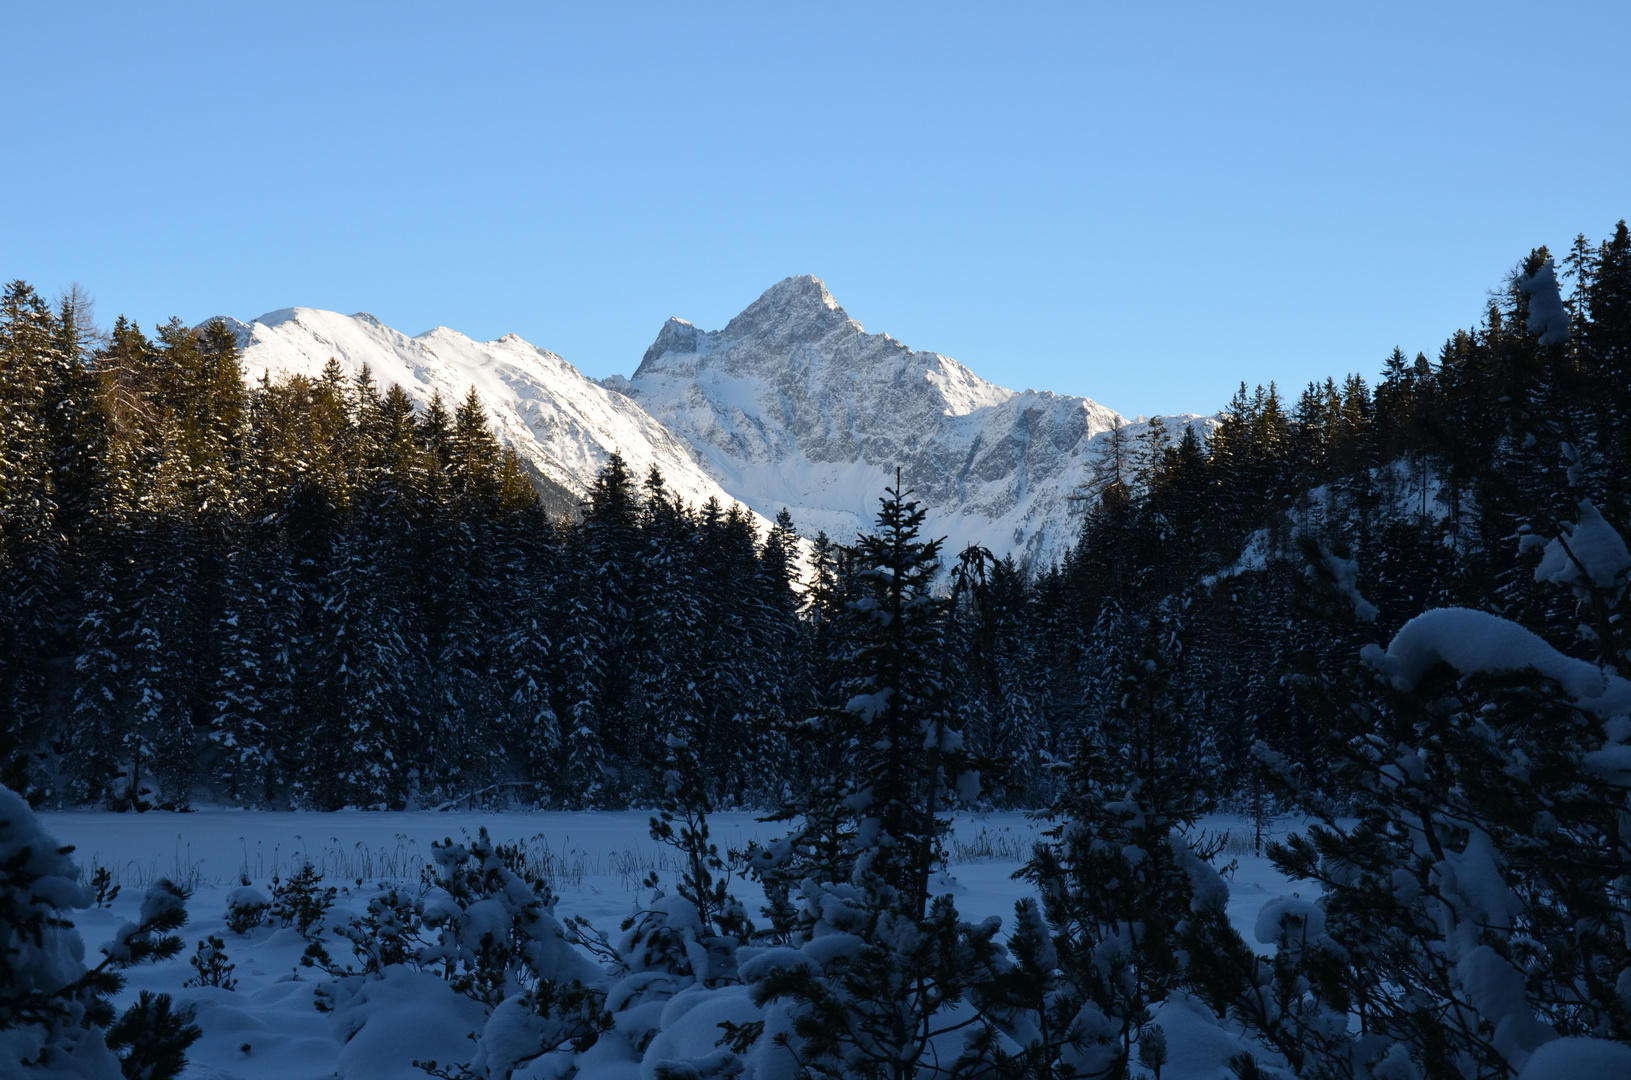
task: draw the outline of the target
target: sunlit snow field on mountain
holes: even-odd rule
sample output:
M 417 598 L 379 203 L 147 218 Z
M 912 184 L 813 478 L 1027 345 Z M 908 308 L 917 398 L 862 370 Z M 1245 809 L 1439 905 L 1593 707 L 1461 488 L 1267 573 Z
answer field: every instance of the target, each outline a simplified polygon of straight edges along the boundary
M 79 911 L 74 917 L 91 953 L 126 920 L 134 919 L 145 888 L 162 875 L 192 889 L 183 958 L 132 969 L 120 1005 L 144 990 L 163 991 L 194 1005 L 203 1037 L 189 1050 L 188 1080 L 264 1080 L 330 1076 L 339 1068 L 347 1078 L 423 1078 L 413 1061 L 433 1058 L 443 1064 L 467 1060 L 484 1016 L 467 998 L 404 991 L 399 1003 L 354 1031 L 345 1016 L 320 1013 L 312 998 L 323 977 L 299 961 L 307 942 L 291 927 L 262 926 L 236 936 L 225 925 L 226 896 L 245 877 L 264 893 L 308 859 L 339 892 L 329 922 L 362 913 L 370 898 L 392 883 L 420 884 L 435 841 L 465 839 L 484 827 L 498 843 L 522 842 L 532 864 L 551 879 L 559 917 L 581 916 L 615 940 L 619 925 L 650 892 L 641 885 L 652 870 L 671 889 L 677 853 L 650 839 L 647 812 L 339 812 L 324 814 L 206 810 L 188 813 L 42 812 L 40 822 L 60 841 L 70 845 L 86 880 L 100 867 L 122 888 L 110 906 Z M 952 894 L 962 915 L 974 921 L 996 915 L 1011 930 L 1014 902 L 1033 890 L 1013 875 L 1045 825 L 1020 812 L 959 815 L 948 841 L 950 863 L 936 879 L 936 891 Z M 1213 814 L 1198 825 L 1200 832 L 1230 835 L 1219 864 L 1233 862 L 1228 913 L 1247 941 L 1253 941 L 1258 917 L 1267 901 L 1298 890 L 1252 850 L 1253 825 L 1237 817 Z M 786 825 L 760 822 L 752 812 L 726 812 L 708 818 L 715 842 L 732 850 L 785 833 Z M 237 982 L 234 990 L 184 985 L 197 974 L 186 958 L 209 935 L 221 936 Z M 1178 1039 L 1162 1080 L 1223 1077 L 1202 1024 L 1191 1052 Z M 576 1075 L 591 1080 L 645 1076 L 638 1059 L 608 1055 L 605 1049 Z M 731 888 L 755 915 L 764 897 L 753 880 L 737 878 Z M 1182 1002 L 1167 1005 L 1157 1018 L 1174 1036 L 1183 1030 Z M 331 937 L 327 946 L 337 959 L 348 958 L 345 942 Z M 1292 826 L 1283 820 L 1264 835 L 1282 838 Z M 546 1058 L 529 1076 L 551 1076 Z

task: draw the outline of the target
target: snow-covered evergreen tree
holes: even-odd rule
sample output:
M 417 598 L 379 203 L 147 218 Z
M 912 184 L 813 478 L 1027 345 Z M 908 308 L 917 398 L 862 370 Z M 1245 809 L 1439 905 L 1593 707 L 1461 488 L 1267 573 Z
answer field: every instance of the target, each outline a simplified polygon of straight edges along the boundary
M 591 492 L 584 520 L 570 552 L 569 581 L 564 583 L 560 660 L 562 667 L 561 707 L 556 710 L 562 721 L 565 783 L 571 806 L 621 805 L 623 779 L 616 776 L 608 748 L 629 745 L 624 701 L 632 676 L 633 606 L 636 583 L 637 519 L 638 499 L 625 462 L 615 453 L 602 469 Z
M 1041 1064 L 1056 1055 L 1085 1077 L 1122 1076 L 1158 1005 L 1187 985 L 1187 957 L 1201 930 L 1227 924 L 1222 911 L 1228 890 L 1206 860 L 1211 853 L 1193 832 L 1194 823 L 1209 806 L 1215 769 L 1195 741 L 1194 717 L 1170 687 L 1177 635 L 1155 629 L 1123 665 L 1119 693 L 1103 722 L 1085 736 L 1071 760 L 1065 788 L 1053 807 L 1050 843 L 1038 845 L 1023 873 L 1038 886 L 1058 974 L 1037 972 L 1058 983 L 1035 1022 L 1036 1040 L 1026 1057 Z M 1033 919 L 1022 909 L 1019 922 L 1022 937 Z M 1042 949 L 1033 944 L 1015 954 Z M 1053 1045 L 1041 1040 L 1050 1031 Z
M 392 564 L 385 541 L 369 525 L 360 523 L 340 536 L 324 589 L 320 638 L 327 646 L 312 703 L 313 715 L 304 752 L 333 764 L 297 786 L 300 800 L 320 808 L 401 806 L 408 795 L 411 754 L 417 734 L 418 704 L 410 682 L 413 672 L 403 631 L 406 582 L 391 574 Z
M 858 596 L 848 604 L 839 638 L 843 652 L 832 706 L 805 725 L 811 740 L 839 747 L 834 773 L 807 788 L 803 798 L 787 809 L 804 815 L 788 838 L 753 852 L 753 864 L 772 902 L 767 913 L 791 943 L 745 962 L 741 973 L 758 1003 L 781 1001 L 793 1020 L 785 1046 L 802 1075 L 910 1078 L 953 1072 L 965 1055 L 978 1056 L 988 1024 L 978 1010 L 976 989 L 994 979 L 1006 964 L 992 923 L 974 926 L 959 918 L 951 895 L 932 896 L 935 872 L 943 857 L 944 812 L 978 794 L 978 775 L 967 768 L 943 667 L 946 600 L 933 592 L 940 543 L 918 538 L 925 511 L 899 485 L 883 497 L 875 531 L 858 541 Z
M 25 800 L 8 788 L 0 787 L 0 1065 L 9 1077 L 71 1076 L 112 1080 L 129 1077 L 171 1080 L 184 1068 L 186 1048 L 202 1034 L 186 1008 L 173 1008 L 170 995 L 145 992 L 122 1014 L 116 1014 L 110 999 L 124 986 L 123 970 L 137 964 L 175 957 L 183 945 L 173 932 L 186 923 L 185 893 L 167 880 L 156 881 L 143 898 L 137 922 L 123 924 L 103 950 L 103 959 L 93 967 L 86 967 L 83 942 L 69 917 L 73 910 L 90 906 L 91 898 L 68 852 L 48 835 Z
M 1267 755 L 1320 823 L 1270 852 L 1285 874 L 1320 882 L 1320 902 L 1280 905 L 1259 921 L 1258 939 L 1277 946 L 1273 977 L 1258 980 L 1273 1007 L 1259 1010 L 1258 1023 L 1303 1073 L 1366 1068 L 1388 1055 L 1407 1057 L 1429 1076 L 1515 1075 L 1541 1045 L 1561 1034 L 1631 1041 L 1626 1004 L 1616 987 L 1631 984 L 1620 886 L 1627 857 L 1616 823 L 1629 811 L 1622 747 L 1631 733 L 1631 689 L 1614 670 L 1563 655 L 1528 628 L 1485 611 L 1443 607 L 1407 621 L 1385 648 L 1367 646 L 1364 665 L 1317 687 L 1332 704 L 1329 738 L 1344 790 L 1357 793 L 1357 819 L 1308 783 L 1291 763 Z M 1587 500 L 1570 528 L 1523 546 L 1542 552 L 1532 578 L 1576 592 L 1587 620 L 1597 604 L 1619 605 L 1631 566 L 1624 542 Z
M 57 340 L 59 327 L 49 307 L 27 283 L 14 280 L 0 292 L 0 587 L 0 725 L 36 741 L 41 734 L 46 704 L 45 673 L 59 630 L 64 553 L 61 541 L 52 421 L 61 398 L 53 384 L 64 359 Z

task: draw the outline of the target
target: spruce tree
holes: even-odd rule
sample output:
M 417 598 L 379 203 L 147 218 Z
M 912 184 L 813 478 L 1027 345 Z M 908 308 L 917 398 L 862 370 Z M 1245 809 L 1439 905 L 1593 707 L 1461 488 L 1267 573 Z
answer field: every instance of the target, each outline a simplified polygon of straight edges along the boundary
M 651 766 L 655 772 L 663 760 L 652 745 L 683 746 L 689 782 L 700 786 L 695 798 L 717 798 L 725 778 L 715 773 L 704 778 L 696 763 L 698 747 L 708 747 L 711 733 L 707 730 L 706 669 L 710 659 L 708 623 L 699 566 L 699 537 L 688 511 L 669 492 L 659 470 L 653 465 L 642 488 L 641 525 L 641 580 L 645 583 L 637 600 L 641 689 Z
M 0 294 L 0 727 L 22 734 L 30 744 L 38 742 L 47 707 L 45 673 L 57 645 L 63 600 L 61 592 L 65 558 L 58 521 L 57 463 L 51 434 L 58 400 L 52 392 L 55 374 L 63 365 L 58 342 L 58 325 L 49 307 L 26 282 L 13 281 Z
M 1125 659 L 1118 695 L 1103 722 L 1081 742 L 1071 760 L 1065 788 L 1049 812 L 1054 824 L 1022 872 L 1038 888 L 1059 972 L 1059 989 L 1047 1007 L 1054 1016 L 1038 1029 L 1055 1031 L 1058 1045 L 1032 1047 L 1032 1057 L 1068 1054 L 1087 1076 L 1121 1076 L 1146 1032 L 1154 1008 L 1186 984 L 1187 947 L 1203 913 L 1220 923 L 1227 890 L 1205 861 L 1213 852 L 1192 833 L 1199 815 L 1211 807 L 1215 773 L 1197 739 L 1193 716 L 1171 687 L 1176 635 L 1152 630 L 1138 651 Z
M 564 602 L 561 659 L 563 673 L 561 707 L 555 711 L 562 718 L 565 785 L 570 805 L 582 807 L 621 805 L 624 780 L 616 776 L 610 748 L 628 745 L 629 727 L 624 705 L 632 677 L 633 607 L 636 588 L 638 499 L 624 460 L 614 452 L 597 477 L 584 508 L 584 518 L 571 549 L 570 581 L 563 583 Z
M 801 1070 L 811 1075 L 907 1078 L 934 1071 L 939 1063 L 979 1056 L 984 1019 L 971 1023 L 965 1010 L 1004 965 L 993 922 L 975 927 L 959 919 L 951 895 L 930 897 L 947 821 L 940 814 L 977 793 L 977 777 L 967 770 L 942 668 L 946 600 L 933 593 L 940 543 L 918 539 L 925 512 L 898 483 L 882 499 L 875 532 L 860 538 L 858 594 L 843 614 L 841 677 L 830 708 L 805 726 L 813 738 L 843 747 L 839 774 L 817 784 L 795 808 L 804 815 L 802 825 L 782 841 L 754 851 L 754 865 L 766 886 L 771 920 L 789 920 L 785 932 L 805 949 L 797 961 L 775 952 L 742 973 L 758 1003 L 784 999 L 792 1008 L 794 1035 L 787 1046 Z M 851 935 L 857 947 L 835 952 L 820 944 L 834 934 Z M 786 899 L 796 891 L 798 907 L 791 911 Z

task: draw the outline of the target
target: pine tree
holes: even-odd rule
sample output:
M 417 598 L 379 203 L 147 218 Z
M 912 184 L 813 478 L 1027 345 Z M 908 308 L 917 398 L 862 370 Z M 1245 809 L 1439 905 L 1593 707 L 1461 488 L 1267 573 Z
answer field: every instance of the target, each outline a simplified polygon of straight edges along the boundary
M 777 959 L 742 972 L 758 1003 L 782 998 L 793 1006 L 795 1039 L 787 1044 L 800 1068 L 809 1075 L 908 1078 L 965 1054 L 978 1055 L 980 1023 L 972 1028 L 962 1009 L 1004 966 L 993 923 L 976 927 L 960 920 L 949 894 L 930 899 L 932 872 L 942 856 L 943 810 L 977 792 L 977 777 L 966 770 L 941 662 L 946 601 L 932 592 L 940 544 L 918 539 L 925 511 L 901 487 L 886 490 L 874 533 L 860 537 L 858 593 L 844 614 L 842 677 L 832 707 L 806 727 L 815 739 L 842 746 L 841 771 L 784 811 L 804 814 L 802 825 L 784 840 L 753 852 L 754 867 L 766 887 L 772 921 L 792 919 L 784 931 L 807 948 L 798 963 Z M 858 947 L 841 956 L 820 946 L 832 933 L 853 935 Z M 797 914 L 789 910 L 790 883 L 801 877 Z
M 1192 826 L 1210 805 L 1215 771 L 1197 746 L 1194 721 L 1171 687 L 1175 635 L 1152 632 L 1124 665 L 1119 695 L 1102 724 L 1085 738 L 1072 757 L 1066 788 L 1052 808 L 1051 842 L 1037 847 L 1023 874 L 1038 887 L 1060 974 L 1060 988 L 1050 1008 L 1059 1046 L 1037 1046 L 1032 1054 L 1044 1058 L 1069 1051 L 1087 1076 L 1121 1076 L 1148 1024 L 1154 1007 L 1185 984 L 1187 936 L 1198 927 L 1197 912 L 1211 912 L 1213 923 L 1221 920 L 1226 889 L 1205 862 L 1211 851 L 1193 848 Z
M 786 717 L 802 713 L 809 696 L 809 670 L 800 632 L 799 611 L 801 602 L 794 590 L 799 541 L 790 512 L 785 507 L 780 510 L 761 547 L 755 577 L 758 588 L 754 618 L 750 626 L 752 645 L 762 668 L 753 732 L 759 761 L 765 766 L 788 760 L 786 743 L 780 734 Z M 751 791 L 750 800 L 760 805 L 775 801 L 782 793 L 784 770 L 771 767 L 743 777 Z
M 226 596 L 223 619 L 222 668 L 216 682 L 209 739 L 215 747 L 213 771 L 226 796 L 234 801 L 258 805 L 269 791 L 268 764 L 272 739 L 265 717 L 266 707 L 259 697 L 268 678 L 261 669 L 263 629 L 269 620 L 264 598 L 249 566 L 248 552 L 238 552 L 229 561 L 224 583 Z
M 450 474 L 459 496 L 472 505 L 485 510 L 491 508 L 497 499 L 501 457 L 500 448 L 488 425 L 484 408 L 477 390 L 473 387 L 455 411 L 452 429 L 448 444 Z
M 1138 472 L 1138 453 L 1132 439 L 1126 432 L 1127 423 L 1117 416 L 1111 424 L 1098 455 L 1091 467 L 1088 479 L 1083 488 L 1071 497 L 1096 506 L 1117 507 L 1130 497 Z
M 308 772 L 296 786 L 298 800 L 319 808 L 336 809 L 346 805 L 393 808 L 402 806 L 408 796 L 413 764 L 412 749 L 419 740 L 420 703 L 410 687 L 416 672 L 404 632 L 407 607 L 400 561 L 392 557 L 392 525 L 382 512 L 371 521 L 354 508 L 351 526 L 339 535 L 322 591 L 319 640 L 328 644 L 314 678 L 313 723 L 305 734 L 307 759 L 326 763 L 321 771 Z
M 575 806 L 619 805 L 623 793 L 607 748 L 629 744 L 624 698 L 632 677 L 633 603 L 635 592 L 638 500 L 624 460 L 615 452 L 596 478 L 571 553 L 571 580 L 564 584 L 565 601 L 560 658 L 563 673 L 562 706 L 555 711 L 562 718 L 565 759 L 562 766 L 569 798 Z
M 111 559 L 96 559 L 81 584 L 82 613 L 78 630 L 74 696 L 64 746 L 69 795 L 75 803 L 118 805 L 123 790 L 118 781 L 122 768 L 129 660 L 124 645 L 122 597 Z
M 541 804 L 563 796 L 559 765 L 562 749 L 562 733 L 552 700 L 552 687 L 559 677 L 555 669 L 556 602 L 553 594 L 563 575 L 559 551 L 555 546 L 552 525 L 535 499 L 530 504 L 512 509 L 501 519 L 498 563 L 507 585 L 508 605 L 502 623 L 506 630 L 495 643 L 496 663 L 505 698 L 504 735 L 514 759 L 522 764 L 521 775 L 533 784 L 534 800 Z
M 669 746 L 684 746 L 691 781 L 701 784 L 697 798 L 717 797 L 725 778 L 712 773 L 706 781 L 697 780 L 696 747 L 709 744 L 708 706 L 705 700 L 706 668 L 710 660 L 708 625 L 698 563 L 698 534 L 687 510 L 669 492 L 659 470 L 653 465 L 642 488 L 640 561 L 643 586 L 637 601 L 641 690 L 637 698 L 645 703 L 646 718 L 643 725 L 651 740 L 666 740 Z M 662 759 L 653 752 L 651 766 L 655 772 Z
M 1623 219 L 1617 225 L 1613 236 L 1599 247 L 1589 271 L 1589 279 L 1584 282 L 1579 304 L 1586 318 L 1582 327 L 1582 346 L 1593 376 L 1592 383 L 1610 409 L 1610 421 L 1618 438 L 1623 464 L 1625 449 L 1625 433 L 1631 422 L 1631 232 Z
M 705 769 L 721 777 L 725 788 L 737 793 L 776 789 L 759 754 L 741 752 L 741 747 L 762 747 L 760 739 L 770 734 L 781 717 L 787 673 L 776 666 L 789 663 L 786 657 L 793 605 L 786 584 L 769 576 L 782 568 L 766 569 L 750 515 L 737 503 L 721 514 L 716 504 L 705 505 L 700 526 L 698 561 L 705 621 L 712 631 L 701 683 L 708 733 L 696 746 Z
M 58 639 L 65 555 L 60 538 L 54 433 L 56 374 L 65 364 L 58 347 L 58 326 L 50 309 L 30 286 L 15 280 L 0 293 L 0 727 L 21 734 L 30 745 L 39 741 L 47 703 L 44 675 Z
M 111 999 L 125 986 L 123 970 L 141 963 L 167 959 L 179 954 L 183 943 L 173 932 L 186 923 L 185 892 L 161 877 L 145 894 L 137 921 L 124 923 L 103 949 L 104 957 L 96 966 L 86 968 L 83 942 L 68 915 L 90 903 L 69 852 L 47 835 L 25 800 L 7 788 L 0 788 L 0 924 L 6 928 L 6 948 L 0 951 L 0 1015 L 6 1018 L 8 1068 L 23 1076 L 74 1076 L 113 1080 L 126 1076 L 171 1080 L 186 1066 L 185 1050 L 202 1035 L 188 1007 L 174 1007 L 171 996 L 144 991 L 123 1014 L 115 1014 Z
M 999 770 L 1001 800 L 1013 806 L 1033 807 L 1046 801 L 1049 752 L 1043 702 L 1048 693 L 1043 644 L 1037 630 L 1040 619 L 1027 579 L 1010 556 L 1000 560 L 981 549 L 966 550 L 953 577 L 954 626 L 965 661 L 950 655 L 952 672 L 962 683 L 960 706 L 965 710 L 964 735 L 970 751 Z
M 194 474 L 183 446 L 185 437 L 172 417 L 160 422 L 154 470 L 134 506 L 129 533 L 128 570 L 116 599 L 127 615 L 120 625 L 120 645 L 127 659 L 128 693 L 118 728 L 122 778 L 113 798 L 118 807 L 144 809 L 152 805 L 186 807 L 197 771 L 193 694 L 200 690 L 202 612 L 198 587 L 200 551 L 188 489 Z

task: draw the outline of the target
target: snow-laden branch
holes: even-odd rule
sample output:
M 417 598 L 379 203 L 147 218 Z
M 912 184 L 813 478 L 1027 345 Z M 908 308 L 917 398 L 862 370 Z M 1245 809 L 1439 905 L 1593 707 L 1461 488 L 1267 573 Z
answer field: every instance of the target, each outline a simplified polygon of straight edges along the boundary
M 1605 672 L 1595 665 L 1560 653 L 1536 634 L 1515 623 L 1484 611 L 1460 608 L 1444 608 L 1426 611 L 1404 624 L 1385 650 L 1373 644 L 1361 651 L 1365 661 L 1393 679 L 1395 686 L 1408 692 L 1430 668 L 1443 661 L 1463 675 L 1517 672 L 1531 669 L 1558 683 L 1580 708 L 1606 718 L 1631 713 L 1631 681 Z

